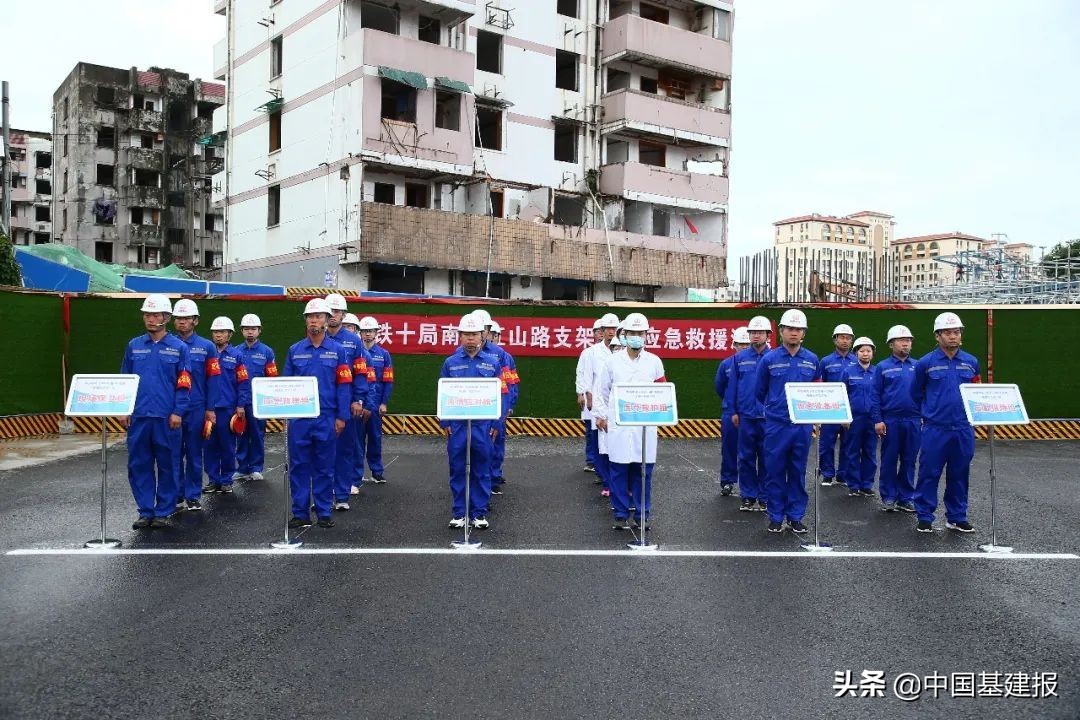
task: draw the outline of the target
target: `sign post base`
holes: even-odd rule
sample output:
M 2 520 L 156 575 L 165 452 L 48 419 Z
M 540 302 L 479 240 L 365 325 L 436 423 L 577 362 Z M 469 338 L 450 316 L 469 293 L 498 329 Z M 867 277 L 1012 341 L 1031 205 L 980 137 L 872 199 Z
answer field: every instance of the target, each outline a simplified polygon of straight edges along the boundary
M 833 551 L 833 547 L 828 544 L 802 542 L 801 544 L 801 548 L 806 551 L 813 553 L 825 553 Z
M 97 538 L 99 539 L 90 540 L 84 543 L 84 548 L 97 549 L 105 550 L 106 549 L 114 549 L 120 547 L 122 544 L 121 540 L 108 538 Z
M 452 541 L 451 545 L 453 549 L 461 551 L 475 551 L 481 549 L 482 543 L 478 541 L 469 539 L 471 540 L 464 540 Z
M 979 550 L 991 554 L 1008 554 L 1013 552 L 1013 548 L 1009 546 L 1003 546 L 991 543 L 987 544 L 982 544 L 978 546 Z
M 642 551 L 646 552 L 658 550 L 658 545 L 654 543 L 647 543 L 643 541 L 639 543 L 627 543 L 628 548 L 634 551 Z
M 286 540 L 284 541 L 278 541 L 269 543 L 270 547 L 274 549 L 285 550 L 291 550 L 299 548 L 304 544 L 299 540 Z

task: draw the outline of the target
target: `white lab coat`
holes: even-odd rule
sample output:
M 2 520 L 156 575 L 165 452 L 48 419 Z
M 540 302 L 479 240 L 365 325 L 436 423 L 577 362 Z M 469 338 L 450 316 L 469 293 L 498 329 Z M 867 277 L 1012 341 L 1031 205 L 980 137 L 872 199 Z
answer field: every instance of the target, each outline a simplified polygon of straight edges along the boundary
M 615 355 L 620 354 L 619 352 L 613 351 L 606 355 L 597 355 L 600 366 L 595 374 L 595 381 L 593 390 L 594 402 L 594 417 L 596 403 L 595 398 L 599 397 L 603 375 L 607 372 L 607 366 Z M 604 432 L 598 432 L 598 452 L 604 455 L 608 455 L 607 438 L 608 433 Z
M 575 390 L 577 394 L 593 393 L 595 402 L 595 389 L 598 373 L 611 353 L 606 343 L 601 342 L 590 346 L 582 351 L 577 364 L 575 376 Z M 592 421 L 594 417 L 592 410 L 587 406 L 581 410 L 580 416 L 582 420 Z
M 659 357 L 644 349 L 637 358 L 631 358 L 628 350 L 613 354 L 601 370 L 598 392 L 594 394 L 594 416 L 608 420 L 606 447 L 610 462 L 624 464 L 642 462 L 642 431 L 640 427 L 625 427 L 614 424 L 611 400 L 611 389 L 615 383 L 648 382 L 666 381 L 663 364 Z M 645 463 L 655 463 L 657 446 L 657 426 L 647 426 L 645 430 Z

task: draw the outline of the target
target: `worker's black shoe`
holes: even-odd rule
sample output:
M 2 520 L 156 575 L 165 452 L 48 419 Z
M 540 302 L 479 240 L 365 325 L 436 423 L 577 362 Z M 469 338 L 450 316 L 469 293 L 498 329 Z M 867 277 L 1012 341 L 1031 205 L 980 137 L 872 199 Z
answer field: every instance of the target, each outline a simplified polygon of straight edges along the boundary
M 228 494 L 233 493 L 233 486 L 230 482 L 230 484 L 224 484 L 220 486 L 218 492 L 224 494 Z
M 167 518 L 161 517 L 156 517 L 151 519 L 149 523 L 149 527 L 153 529 L 161 529 L 171 527 L 171 523 Z
M 903 512 L 914 513 L 915 509 L 914 504 L 910 502 L 901 501 L 896 504 L 897 509 Z
M 213 494 L 221 492 L 221 486 L 216 484 L 208 484 L 203 488 L 202 492 L 205 494 Z
M 967 521 L 954 522 L 946 521 L 946 529 L 964 533 L 971 533 L 975 532 L 975 528 Z
M 721 496 L 728 496 L 732 494 L 733 484 L 729 483 L 722 483 L 721 488 Z
M 151 522 L 151 518 L 147 517 L 139 517 L 132 525 L 132 529 L 135 530 L 145 529 L 149 527 Z
M 332 518 L 328 516 L 328 517 L 319 518 L 317 521 L 317 525 L 321 528 L 331 528 L 335 526 L 336 522 Z
M 768 532 L 773 533 L 781 533 L 784 528 L 783 523 L 778 521 L 770 521 L 768 528 Z
M 619 531 L 628 531 L 631 527 L 629 523 L 627 518 L 615 518 L 612 526 L 612 530 Z
M 789 521 L 789 526 L 792 532 L 799 534 L 803 534 L 808 531 L 806 526 L 800 521 Z
M 918 522 L 916 530 L 921 533 L 929 533 L 933 532 L 933 527 L 932 522 L 920 520 Z
M 288 523 L 288 529 L 298 529 L 310 527 L 312 523 L 309 518 L 292 517 Z
M 742 511 L 755 511 L 756 500 L 748 498 L 744 498 L 741 503 L 739 510 Z

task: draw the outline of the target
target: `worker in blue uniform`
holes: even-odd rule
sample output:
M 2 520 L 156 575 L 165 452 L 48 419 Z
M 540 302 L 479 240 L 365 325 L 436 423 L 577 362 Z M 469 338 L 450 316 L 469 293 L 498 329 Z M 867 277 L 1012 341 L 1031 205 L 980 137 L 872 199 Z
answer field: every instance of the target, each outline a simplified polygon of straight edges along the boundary
M 487 529 L 490 524 L 487 518 L 490 498 L 490 459 L 493 439 L 497 431 L 497 421 L 473 419 L 468 462 L 469 466 L 469 478 L 465 476 L 466 466 L 467 422 L 462 420 L 446 421 L 440 420 L 440 425 L 448 434 L 447 450 L 449 469 L 449 482 L 452 498 L 452 517 L 448 526 L 453 529 L 464 528 L 469 521 L 475 529 Z M 503 378 L 503 370 L 499 356 L 483 350 L 483 325 L 480 318 L 471 313 L 462 317 L 458 325 L 460 347 L 445 360 L 440 371 L 440 378 L 499 378 L 503 400 L 501 414 L 504 420 L 509 389 Z M 465 482 L 469 482 L 469 506 L 465 507 Z
M 871 339 L 865 336 L 855 339 L 852 350 L 857 361 L 854 365 L 847 367 L 842 379 L 846 387 L 853 421 L 847 429 L 846 447 L 848 456 L 847 465 L 847 483 L 850 497 L 874 497 L 873 486 L 877 468 L 878 436 L 874 428 L 874 418 L 880 416 L 880 409 L 873 383 L 875 367 L 872 362 L 876 347 Z
M 764 450 L 768 461 L 765 468 L 765 489 L 769 519 L 768 532 L 777 533 L 783 532 L 785 520 L 792 531 L 799 535 L 808 531 L 802 521 L 808 502 L 805 477 L 812 430 L 811 426 L 793 424 L 789 418 L 784 386 L 790 382 L 811 382 L 817 373 L 818 357 L 802 346 L 807 327 L 806 315 L 798 309 L 790 309 L 783 314 L 779 323 L 781 345 L 765 354 L 757 366 L 756 398 L 762 405 L 765 423 Z
M 350 406 L 350 416 L 346 422 L 345 430 L 336 438 L 334 482 L 333 490 L 335 511 L 350 511 L 349 499 L 353 485 L 360 447 L 357 425 L 371 415 L 372 393 L 368 380 L 368 354 L 360 337 L 344 327 L 342 323 L 347 313 L 347 304 L 344 297 L 336 293 L 330 293 L 325 299 L 330 311 L 327 323 L 327 337 L 339 343 L 345 350 L 347 363 L 352 371 L 352 396 Z
M 841 424 L 823 424 L 820 429 L 819 442 L 819 472 L 821 476 L 821 485 L 825 487 L 831 486 L 835 483 L 842 485 L 846 483 L 847 458 L 845 430 Z M 842 382 L 847 368 L 857 363 L 855 356 L 851 351 L 854 334 L 850 325 L 840 324 L 835 327 L 832 335 L 835 351 L 821 359 L 815 379 L 827 382 Z M 839 443 L 839 460 L 836 459 L 836 447 Z
M 757 399 L 756 393 L 758 364 L 769 349 L 768 343 L 772 330 L 771 322 L 763 316 L 754 316 L 747 325 L 750 346 L 734 356 L 734 395 L 733 402 L 735 413 L 732 417 L 732 423 L 738 430 L 738 477 L 741 500 L 740 511 L 766 511 L 767 501 L 764 486 L 766 459 L 764 447 L 764 417 L 761 404 Z
M 878 363 L 875 369 L 874 382 L 880 413 L 874 420 L 876 432 L 881 439 L 879 490 L 883 511 L 890 512 L 900 511 L 914 513 L 914 473 L 920 445 L 921 422 L 919 405 L 915 402 L 913 394 L 916 362 L 910 355 L 913 339 L 911 331 L 903 325 L 897 325 L 888 329 L 887 340 L 892 355 Z
M 480 319 L 484 329 L 482 350 L 498 356 L 502 365 L 502 378 L 508 389 L 503 419 L 496 424 L 496 433 L 493 437 L 490 467 L 491 471 L 491 495 L 503 495 L 502 487 L 505 483 L 503 464 L 505 457 L 506 429 L 506 418 L 512 415 L 517 402 L 519 389 L 516 373 L 516 362 L 511 354 L 498 344 L 502 330 L 485 309 L 478 309 L 473 312 Z
M 368 380 L 371 385 L 373 402 L 370 416 L 357 426 L 360 442 L 360 452 L 357 463 L 357 471 L 363 478 L 365 459 L 371 475 L 371 483 L 382 484 L 386 483 L 382 446 L 383 438 L 383 419 L 387 413 L 395 382 L 393 362 L 391 354 L 383 345 L 377 342 L 380 326 L 376 318 L 369 316 L 359 319 L 359 332 L 365 348 L 369 355 L 368 366 Z
M 345 348 L 326 333 L 330 309 L 322 298 L 314 298 L 307 303 L 304 310 L 306 337 L 289 347 L 283 372 L 285 377 L 300 376 L 315 377 L 317 381 L 320 413 L 317 417 L 288 420 L 289 473 L 292 517 L 287 526 L 294 529 L 311 526 L 310 509 L 314 503 L 318 526 L 331 529 L 336 523 L 331 516 L 332 511 L 336 440 L 344 432 L 348 420 L 352 417 L 353 387 L 352 371 Z
M 974 456 L 974 431 L 967 419 L 959 389 L 960 384 L 980 382 L 979 361 L 961 348 L 964 325 L 956 313 L 946 312 L 937 316 L 934 323 L 934 332 L 938 347 L 921 358 L 916 364 L 913 396 L 920 407 L 923 424 L 915 504 L 918 519 L 917 532 L 932 533 L 940 479 L 943 469 L 945 473 L 944 503 L 946 514 L 946 529 L 966 533 L 975 532 L 967 517 L 970 464 Z
M 279 373 L 274 350 L 260 340 L 262 326 L 260 316 L 248 313 L 242 317 L 239 327 L 244 341 L 234 347 L 252 380 L 262 377 L 277 377 Z M 265 461 L 265 441 L 266 421 L 255 418 L 251 406 L 246 406 L 246 426 L 243 434 L 237 439 L 237 471 L 233 479 L 262 480 Z
M 229 344 L 234 333 L 234 326 L 230 317 L 216 317 L 211 326 L 211 337 L 218 352 L 217 365 L 220 373 L 216 380 L 216 391 L 212 393 L 208 407 L 214 410 L 215 422 L 204 451 L 205 466 L 208 481 L 203 493 L 232 493 L 236 468 L 236 450 L 237 438 L 245 431 L 248 409 L 252 405 L 250 378 L 239 352 Z
M 168 516 L 174 512 L 178 492 L 176 468 L 181 447 L 182 419 L 188 407 L 191 385 L 188 345 L 166 331 L 172 308 L 167 296 L 154 294 L 146 297 L 141 307 L 146 333 L 133 338 L 126 347 L 121 366 L 121 373 L 138 375 L 140 379 L 132 415 L 122 421 L 127 428 L 128 476 L 139 517 L 132 525 L 133 529 L 168 527 Z
M 176 510 L 199 511 L 203 509 L 200 501 L 203 487 L 204 450 L 208 434 L 207 428 L 212 426 L 216 419 L 212 405 L 207 404 L 212 391 L 216 392 L 216 385 L 220 372 L 218 361 L 218 352 L 213 342 L 199 335 L 195 331 L 199 323 L 199 311 L 195 301 L 182 299 L 175 303 L 172 316 L 175 333 L 188 347 L 192 385 L 190 391 L 188 408 L 182 419 L 181 447 L 176 462 L 176 473 L 178 488 Z
M 722 360 L 719 364 L 714 381 L 714 387 L 717 394 L 721 399 L 721 455 L 720 470 L 721 496 L 729 496 L 738 480 L 738 429 L 732 419 L 736 412 L 735 403 L 736 382 L 734 375 L 734 355 L 750 346 L 749 333 L 747 327 L 738 327 L 733 334 L 733 344 L 734 354 Z

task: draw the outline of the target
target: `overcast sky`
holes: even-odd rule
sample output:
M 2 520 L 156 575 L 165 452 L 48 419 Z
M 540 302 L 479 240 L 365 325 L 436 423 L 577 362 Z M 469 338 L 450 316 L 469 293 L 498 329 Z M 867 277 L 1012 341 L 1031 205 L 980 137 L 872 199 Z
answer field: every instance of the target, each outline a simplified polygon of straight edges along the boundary
M 957 230 L 984 236 L 1005 232 L 1011 241 L 1049 247 L 1080 232 L 1080 0 L 910 0 L 901 3 L 884 0 L 745 0 L 736 3 L 731 196 L 731 258 L 771 246 L 772 221 L 811 212 L 842 214 L 868 209 L 896 215 L 898 236 Z M 13 127 L 49 130 L 52 92 L 79 60 L 120 67 L 160 65 L 211 79 L 212 45 L 225 34 L 225 19 L 212 13 L 210 0 L 21 0 L 5 3 L 0 72 L 11 84 Z

